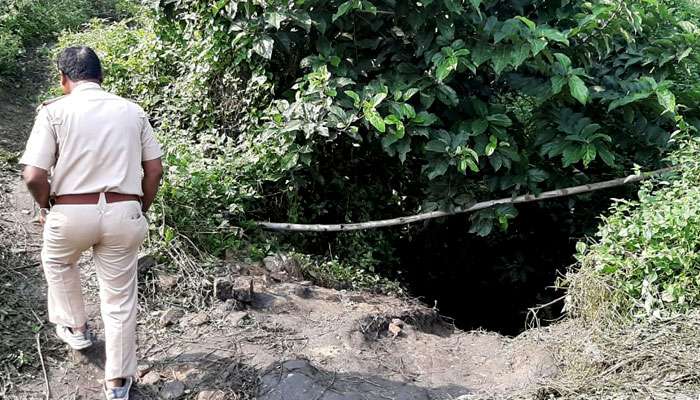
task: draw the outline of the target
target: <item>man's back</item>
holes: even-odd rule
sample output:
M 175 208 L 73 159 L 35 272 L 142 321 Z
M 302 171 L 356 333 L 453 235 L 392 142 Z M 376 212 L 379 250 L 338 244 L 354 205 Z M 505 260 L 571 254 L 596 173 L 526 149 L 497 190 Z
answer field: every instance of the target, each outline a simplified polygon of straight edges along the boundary
M 39 112 L 27 149 L 23 163 L 41 166 L 48 170 L 53 165 L 51 189 L 53 195 L 111 192 L 143 196 L 141 185 L 141 162 L 161 157 L 161 150 L 153 136 L 152 129 L 143 110 L 136 104 L 103 90 L 96 83 L 86 82 L 76 87 L 70 94 L 44 105 Z

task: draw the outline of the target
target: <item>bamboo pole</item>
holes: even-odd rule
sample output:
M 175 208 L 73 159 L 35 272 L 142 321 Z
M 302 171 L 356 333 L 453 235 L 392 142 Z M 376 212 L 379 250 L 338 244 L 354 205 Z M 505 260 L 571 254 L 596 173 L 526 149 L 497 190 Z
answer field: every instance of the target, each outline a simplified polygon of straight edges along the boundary
M 476 203 L 466 208 L 457 208 L 451 211 L 435 211 L 397 218 L 357 223 L 335 224 L 301 224 L 266 222 L 255 222 L 256 225 L 265 229 L 275 231 L 300 232 L 340 232 L 361 230 L 403 225 L 426 220 L 481 210 L 502 204 L 514 204 L 538 201 L 581 194 L 638 182 L 675 169 L 671 167 L 636 175 L 630 175 L 626 177 L 600 182 L 543 192 L 538 195 L 528 194 L 515 197 L 503 198 Z

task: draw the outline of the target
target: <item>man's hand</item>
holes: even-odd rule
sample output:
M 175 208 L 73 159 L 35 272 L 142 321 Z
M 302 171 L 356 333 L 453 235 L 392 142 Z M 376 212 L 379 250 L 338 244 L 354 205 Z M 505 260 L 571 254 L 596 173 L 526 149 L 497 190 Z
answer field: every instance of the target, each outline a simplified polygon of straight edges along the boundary
M 38 217 L 38 221 L 41 226 L 42 226 L 45 224 L 47 216 L 50 211 L 48 208 L 40 208 Z
M 163 174 L 163 169 L 161 159 L 157 157 L 157 159 L 146 161 L 142 163 L 144 174 L 142 182 L 142 189 L 143 193 L 142 202 L 142 210 L 144 213 L 148 211 L 156 196 L 160 183 L 161 178 Z
M 48 179 L 48 171 L 34 166 L 26 166 L 23 171 L 22 175 L 27 187 L 34 199 L 41 209 L 48 209 L 50 206 L 49 202 L 50 192 L 50 185 Z M 41 214 L 38 219 L 42 224 L 45 219 L 45 214 L 42 218 Z

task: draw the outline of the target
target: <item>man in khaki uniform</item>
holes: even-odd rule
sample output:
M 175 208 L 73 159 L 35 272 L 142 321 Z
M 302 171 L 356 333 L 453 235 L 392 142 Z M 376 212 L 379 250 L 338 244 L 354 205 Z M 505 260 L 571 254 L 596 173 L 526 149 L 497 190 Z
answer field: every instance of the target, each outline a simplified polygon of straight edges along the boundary
M 92 248 L 100 289 L 101 311 L 105 329 L 106 364 L 104 392 L 108 400 L 127 399 L 136 367 L 137 252 L 148 230 L 148 223 L 144 216 L 156 194 L 162 173 L 161 150 L 145 113 L 138 105 L 105 91 L 100 86 L 103 70 L 95 52 L 85 46 L 64 49 L 57 60 L 65 96 L 46 102 L 39 108 L 35 123 L 20 163 L 25 165 L 23 176 L 32 195 L 41 208 L 40 221 L 44 225 L 41 257 L 48 286 L 48 308 L 50 321 L 56 325 L 57 336 L 76 350 L 92 345 L 86 323 L 87 317 L 81 292 L 79 271 L 76 265 L 82 252 Z

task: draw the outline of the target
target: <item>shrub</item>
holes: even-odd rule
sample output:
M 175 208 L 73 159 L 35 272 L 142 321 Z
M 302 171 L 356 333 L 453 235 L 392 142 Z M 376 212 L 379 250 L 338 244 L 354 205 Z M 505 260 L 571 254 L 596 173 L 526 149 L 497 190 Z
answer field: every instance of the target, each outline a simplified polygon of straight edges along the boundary
M 15 61 L 24 51 L 21 40 L 18 36 L 11 33 L 0 30 L 0 76 L 15 72 L 17 67 Z
M 371 270 L 367 270 L 360 268 L 353 264 L 346 264 L 337 259 L 320 259 L 297 253 L 293 253 L 292 255 L 300 265 L 302 275 L 316 285 L 341 290 L 366 290 L 378 293 L 392 295 L 403 295 L 403 290 L 399 284 L 385 278 Z
M 639 192 L 638 201 L 617 200 L 603 220 L 594 243 L 588 246 L 579 243 L 578 268 L 569 273 L 565 282 L 568 286 L 567 307 L 574 315 L 582 316 L 591 321 L 625 321 L 635 317 L 664 318 L 700 305 L 700 140 L 692 139 L 684 142 L 682 148 L 670 157 L 677 170 L 662 179 L 656 179 L 645 182 Z
M 144 107 L 151 109 L 155 108 L 161 86 L 168 83 L 170 78 L 158 74 L 157 64 L 169 62 L 161 58 L 157 50 L 159 41 L 148 18 L 142 18 L 137 25 L 128 20 L 112 23 L 101 20 L 92 20 L 83 31 L 61 35 L 55 47 L 53 59 L 55 59 L 59 51 L 66 47 L 80 45 L 85 45 L 94 49 L 102 61 L 104 71 L 104 85 L 110 89 L 127 97 L 138 99 L 143 102 Z
M 201 83 L 195 91 L 207 104 L 188 108 L 192 122 L 186 125 L 188 134 L 197 136 L 215 123 L 218 136 L 280 137 L 294 143 L 285 154 L 287 171 L 278 171 L 284 179 L 260 188 L 271 201 L 258 213 L 246 213 L 244 220 L 261 214 L 268 218 L 321 222 L 369 219 L 465 206 L 476 200 L 550 188 L 616 175 L 635 163 L 654 168 L 669 148 L 671 132 L 691 129 L 685 119 L 696 117 L 697 92 L 673 79 L 688 81 L 687 66 L 694 65 L 699 32 L 670 2 L 579 1 L 541 4 L 537 1 L 439 2 L 381 1 L 223 2 L 212 8 L 209 2 L 195 0 L 159 4 L 159 24 L 169 43 L 190 40 L 185 50 L 190 67 L 182 66 L 180 77 Z M 244 124 L 226 122 L 225 115 L 236 108 L 224 101 L 218 82 L 237 78 L 270 82 L 270 95 L 243 107 Z M 507 226 L 518 212 L 512 207 L 473 214 L 472 232 L 489 235 L 494 225 Z M 677 98 L 683 98 L 685 107 L 678 107 Z
M 241 241 L 238 228 L 258 219 L 324 223 L 376 219 L 468 205 L 475 200 L 520 194 L 607 178 L 639 164 L 648 169 L 658 166 L 677 131 L 692 132 L 700 96 L 693 76 L 699 32 L 684 10 L 679 11 L 669 2 L 627 1 L 434 1 L 230 1 L 159 1 L 151 15 L 113 28 L 102 24 L 83 34 L 65 37 L 61 43 L 86 42 L 100 48 L 114 71 L 108 73 L 107 87 L 144 105 L 152 117 L 166 149 L 166 177 L 154 218 L 165 241 L 182 234 L 208 253 L 220 254 Z M 288 240 L 323 253 L 333 241 L 343 257 L 371 266 L 392 258 L 392 243 L 411 232 L 389 229 L 382 234 L 359 233 L 352 236 L 306 237 Z M 471 215 L 472 231 L 485 236 L 517 216 L 516 207 L 502 207 Z
M 124 18 L 134 10 L 135 5 L 130 0 L 101 0 L 97 1 L 79 0 L 2 0 L 0 4 L 0 79 L 6 78 L 17 71 L 19 57 L 29 48 L 54 39 L 62 31 L 76 29 L 93 17 L 116 19 Z

